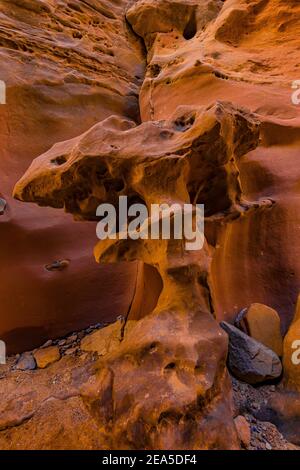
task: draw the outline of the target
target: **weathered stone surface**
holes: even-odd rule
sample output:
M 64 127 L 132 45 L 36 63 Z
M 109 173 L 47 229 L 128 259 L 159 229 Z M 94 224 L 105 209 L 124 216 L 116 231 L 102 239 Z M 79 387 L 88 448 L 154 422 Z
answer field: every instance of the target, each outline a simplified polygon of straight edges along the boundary
M 65 357 L 44 369 L 37 369 L 34 373 L 16 371 L 8 377 L 2 378 L 0 382 L 0 449 L 5 450 L 46 450 L 64 449 L 69 450 L 78 449 L 108 449 L 103 436 L 100 424 L 96 415 L 88 411 L 80 395 L 80 388 L 95 372 L 94 362 L 89 357 L 84 360 L 80 358 Z
M 43 369 L 54 362 L 58 361 L 60 359 L 60 355 L 59 348 L 56 346 L 51 346 L 46 348 L 40 349 L 34 352 L 34 357 L 36 361 L 37 365 L 40 369 Z
M 275 310 L 265 305 L 257 303 L 254 303 L 239 316 L 236 318 L 237 325 L 240 329 L 250 336 L 274 351 L 278 356 L 282 356 L 283 348 L 283 341 L 281 333 L 280 317 Z
M 228 365 L 233 374 L 238 378 L 248 383 L 253 384 L 262 382 L 280 377 L 282 370 L 281 362 L 278 356 L 271 350 L 266 347 L 262 344 L 242 332 L 234 326 L 226 322 L 221 323 L 222 328 L 226 331 L 229 337 L 229 342 Z
M 14 196 L 21 201 L 36 202 L 41 205 L 49 205 L 55 208 L 62 208 L 80 218 L 95 220 L 98 204 L 108 201 L 117 204 L 119 196 L 126 195 L 130 202 L 137 200 L 153 203 L 167 202 L 169 197 L 175 202 L 189 202 L 205 204 L 206 215 L 212 215 L 227 211 L 227 215 L 233 217 L 253 207 L 242 200 L 237 164 L 240 157 L 257 146 L 259 134 L 259 121 L 245 110 L 239 109 L 228 103 L 219 103 L 207 108 L 179 108 L 171 119 L 165 122 L 146 122 L 137 127 L 134 122 L 114 116 L 97 124 L 84 134 L 71 140 L 57 144 L 47 152 L 36 159 L 14 189 Z M 213 197 L 213 190 L 219 194 L 219 198 Z
M 143 335 L 135 336 L 134 330 L 126 345 L 127 352 L 120 363 L 115 355 L 111 371 L 106 368 L 106 361 L 95 361 L 93 355 L 86 353 L 78 357 L 66 356 L 44 369 L 38 369 L 33 373 L 16 371 L 0 380 L 0 446 L 1 450 L 12 449 L 100 449 L 104 450 L 117 448 L 117 441 L 123 450 L 131 448 L 143 448 L 145 440 L 151 439 L 152 432 L 148 433 L 134 427 L 134 421 L 128 419 L 134 398 L 133 393 L 140 388 L 139 399 L 143 398 L 134 411 L 139 414 L 148 411 L 144 416 L 145 421 L 156 419 L 156 415 L 160 416 L 161 437 L 166 437 L 160 445 L 170 449 L 176 435 L 178 440 L 183 428 L 188 428 L 189 416 L 181 417 L 178 424 L 175 412 L 177 399 L 183 400 L 185 394 L 188 401 L 197 381 L 199 390 L 208 385 L 196 377 L 190 382 L 192 375 L 186 376 L 187 367 L 193 368 L 189 354 L 196 354 L 192 344 L 183 363 L 179 361 L 174 369 L 168 368 L 163 372 L 166 362 L 162 345 L 157 344 L 157 351 L 152 344 L 151 352 L 148 356 L 143 343 Z M 212 442 L 218 442 L 218 448 L 227 448 L 235 430 L 230 425 L 230 418 L 228 409 L 224 402 L 224 396 L 229 394 L 229 382 L 220 378 L 222 385 L 222 394 L 215 395 L 213 401 L 207 396 L 204 401 L 197 405 L 197 394 L 193 391 L 195 408 L 191 409 L 187 405 L 187 413 L 196 413 L 206 408 L 206 401 L 214 405 L 214 412 L 197 427 L 194 420 L 190 420 L 189 429 L 194 434 L 199 447 L 210 447 Z M 161 342 L 167 334 L 164 328 L 168 329 L 169 344 L 180 353 L 183 345 L 187 341 L 187 337 L 183 340 L 177 334 L 177 328 L 169 329 L 170 325 L 165 320 L 157 325 L 157 330 L 150 333 L 156 337 L 161 330 Z M 110 417 L 115 413 L 127 422 L 118 430 Z M 161 363 L 161 378 L 156 382 L 157 375 L 151 375 L 151 369 L 156 362 Z M 197 335 L 193 336 L 193 343 L 204 354 L 203 343 L 199 346 Z M 127 379 L 123 384 L 124 375 L 118 377 L 117 373 L 126 367 Z M 179 387 L 171 407 L 172 387 Z M 141 339 L 138 356 L 133 340 Z M 119 401 L 120 396 L 127 389 L 127 399 L 123 402 Z M 161 401 L 159 409 L 155 410 L 156 398 L 159 394 Z M 144 362 L 143 377 L 139 374 L 141 367 L 136 361 Z M 169 374 L 169 386 L 167 387 L 163 377 Z M 209 347 L 213 349 L 213 336 L 208 341 Z M 188 432 L 184 448 L 191 441 Z M 212 378 L 215 371 L 211 369 L 207 373 Z M 193 335 L 194 324 L 191 330 L 187 335 Z M 176 318 L 177 327 L 182 319 Z M 148 380 L 146 390 L 143 380 Z M 212 423 L 221 427 L 221 432 Z M 218 340 L 223 343 L 224 336 Z M 237 438 L 235 447 L 239 447 Z M 172 360 L 171 353 L 168 360 Z M 148 326 L 144 323 L 141 327 Z
M 148 50 L 155 48 L 156 42 L 161 34 L 169 35 L 171 40 L 179 36 L 184 40 L 190 40 L 201 30 L 205 28 L 211 21 L 215 19 L 222 7 L 222 0 L 213 1 L 209 0 L 141 0 L 134 3 L 132 7 L 127 12 L 126 16 L 128 20 L 133 27 L 135 32 L 144 39 Z
M 286 390 L 282 390 L 275 393 L 273 397 L 267 401 L 267 403 L 263 405 L 257 414 L 257 417 L 262 420 L 272 422 L 280 431 L 288 441 L 299 446 L 300 444 L 300 396 L 299 392 Z
M 298 299 L 296 306 L 294 318 L 292 323 L 284 340 L 283 364 L 284 374 L 284 384 L 286 388 L 300 392 L 300 296 L 299 294 Z

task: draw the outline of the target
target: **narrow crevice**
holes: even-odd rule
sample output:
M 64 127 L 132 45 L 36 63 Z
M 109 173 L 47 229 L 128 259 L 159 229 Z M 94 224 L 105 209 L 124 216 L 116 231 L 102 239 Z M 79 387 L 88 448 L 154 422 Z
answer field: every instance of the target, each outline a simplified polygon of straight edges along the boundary
M 192 13 L 190 18 L 183 32 L 183 36 L 186 40 L 190 40 L 194 38 L 197 33 L 197 24 L 196 17 L 196 13 L 195 9 Z

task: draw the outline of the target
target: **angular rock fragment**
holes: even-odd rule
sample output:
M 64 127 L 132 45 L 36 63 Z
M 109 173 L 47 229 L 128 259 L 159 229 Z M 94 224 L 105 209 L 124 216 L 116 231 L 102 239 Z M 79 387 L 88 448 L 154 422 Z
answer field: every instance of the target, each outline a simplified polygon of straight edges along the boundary
M 60 355 L 59 348 L 56 346 L 51 346 L 51 347 L 40 349 L 34 352 L 34 357 L 36 361 L 38 368 L 43 369 L 47 367 L 49 365 L 59 360 L 60 359 Z
M 46 341 L 41 347 L 42 348 L 47 348 L 51 346 L 52 346 L 53 341 L 50 339 Z
M 28 370 L 34 370 L 36 367 L 36 362 L 34 358 L 31 353 L 26 352 L 22 354 L 21 354 L 20 358 L 19 358 L 15 367 L 16 369 L 25 371 Z
M 76 353 L 78 349 L 75 347 L 71 347 L 73 348 L 68 349 L 65 351 L 65 355 L 71 355 Z
M 282 367 L 280 359 L 273 351 L 241 331 L 234 326 L 226 322 L 221 322 L 221 326 L 227 333 L 229 337 L 229 342 L 228 365 L 232 373 L 238 378 L 250 384 L 255 384 L 280 377 L 282 371 Z

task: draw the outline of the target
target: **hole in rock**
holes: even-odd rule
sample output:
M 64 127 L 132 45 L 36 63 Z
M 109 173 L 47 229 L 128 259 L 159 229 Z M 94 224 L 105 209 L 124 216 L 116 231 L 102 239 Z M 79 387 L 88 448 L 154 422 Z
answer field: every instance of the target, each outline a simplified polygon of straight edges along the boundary
M 184 132 L 191 128 L 193 125 L 195 121 L 195 117 L 193 116 L 182 116 L 178 118 L 177 118 L 174 123 L 174 127 L 177 131 Z
M 96 182 L 102 182 L 105 175 L 106 176 L 108 172 L 108 170 L 107 166 L 103 163 L 99 163 L 96 168 L 95 171 L 94 175 L 95 175 Z
M 213 74 L 218 78 L 225 80 L 229 80 L 229 77 L 221 72 L 219 71 L 214 71 Z
M 176 368 L 176 364 L 173 362 L 169 363 L 166 367 L 165 365 L 165 370 L 174 370 Z
M 141 204 L 146 206 L 146 204 L 142 197 L 138 194 L 136 193 L 134 193 L 128 196 L 128 207 L 129 207 L 135 204 Z
M 185 28 L 183 33 L 183 37 L 187 40 L 189 40 L 196 36 L 197 30 L 196 14 L 195 11 L 194 11 L 191 16 L 189 21 Z
M 123 180 L 119 178 L 120 179 L 110 179 L 106 181 L 104 181 L 104 186 L 107 192 L 120 192 L 124 189 L 125 185 Z
M 57 260 L 50 264 L 45 265 L 45 269 L 48 271 L 61 271 L 68 267 L 70 263 L 70 260 L 66 259 L 61 259 L 63 260 Z
M 72 9 L 78 12 L 82 13 L 82 10 L 80 6 L 73 3 L 68 3 L 67 6 Z
M 65 156 L 59 156 L 51 160 L 51 163 L 58 166 L 63 165 L 67 160 Z
M 78 39 L 82 39 L 83 35 L 78 31 L 74 31 L 76 32 L 73 32 L 73 38 Z
M 150 75 L 153 78 L 157 77 L 160 73 L 161 71 L 161 66 L 158 64 L 152 64 L 149 69 Z
M 83 201 L 88 198 L 91 193 L 90 187 L 82 185 L 81 188 L 76 189 L 74 195 L 76 201 Z
M 173 137 L 174 133 L 168 130 L 163 130 L 165 131 L 160 132 L 160 137 L 163 139 L 168 139 L 172 137 Z

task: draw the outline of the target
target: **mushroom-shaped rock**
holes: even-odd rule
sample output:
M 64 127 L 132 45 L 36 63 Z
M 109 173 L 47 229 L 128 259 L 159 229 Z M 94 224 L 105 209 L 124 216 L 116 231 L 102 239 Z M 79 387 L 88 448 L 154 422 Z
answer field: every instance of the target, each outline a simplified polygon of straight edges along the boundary
M 110 448 L 169 449 L 232 449 L 239 448 L 239 441 L 233 419 L 230 385 L 226 367 L 227 338 L 214 319 L 209 286 L 210 248 L 204 239 L 196 250 L 188 250 L 185 237 L 177 238 L 174 233 L 175 214 L 170 215 L 171 230 L 169 239 L 133 239 L 129 237 L 101 240 L 95 248 L 95 258 L 102 263 L 137 260 L 150 267 L 161 281 L 161 293 L 152 311 L 144 309 L 137 315 L 130 311 L 121 332 L 119 344 L 112 348 L 105 348 L 105 355 L 99 358 L 97 376 L 92 384 L 83 388 L 82 398 L 92 415 L 96 410 L 100 425 Z M 132 121 L 112 117 L 98 124 L 78 138 L 58 144 L 36 160 L 16 186 L 15 195 L 18 199 L 54 207 L 63 207 L 77 218 L 94 220 L 99 203 L 108 202 L 117 208 L 120 196 L 128 196 L 129 202 L 144 202 L 148 209 L 152 204 L 175 203 L 181 208 L 186 203 L 192 203 L 190 213 L 194 222 L 196 215 L 195 206 L 199 203 L 205 204 L 207 216 L 240 214 L 246 209 L 242 198 L 236 161 L 257 145 L 259 124 L 253 115 L 228 103 L 217 103 L 211 106 L 195 108 L 187 107 L 179 108 L 169 121 L 146 122 L 137 127 Z M 211 197 L 213 191 L 219 197 Z

